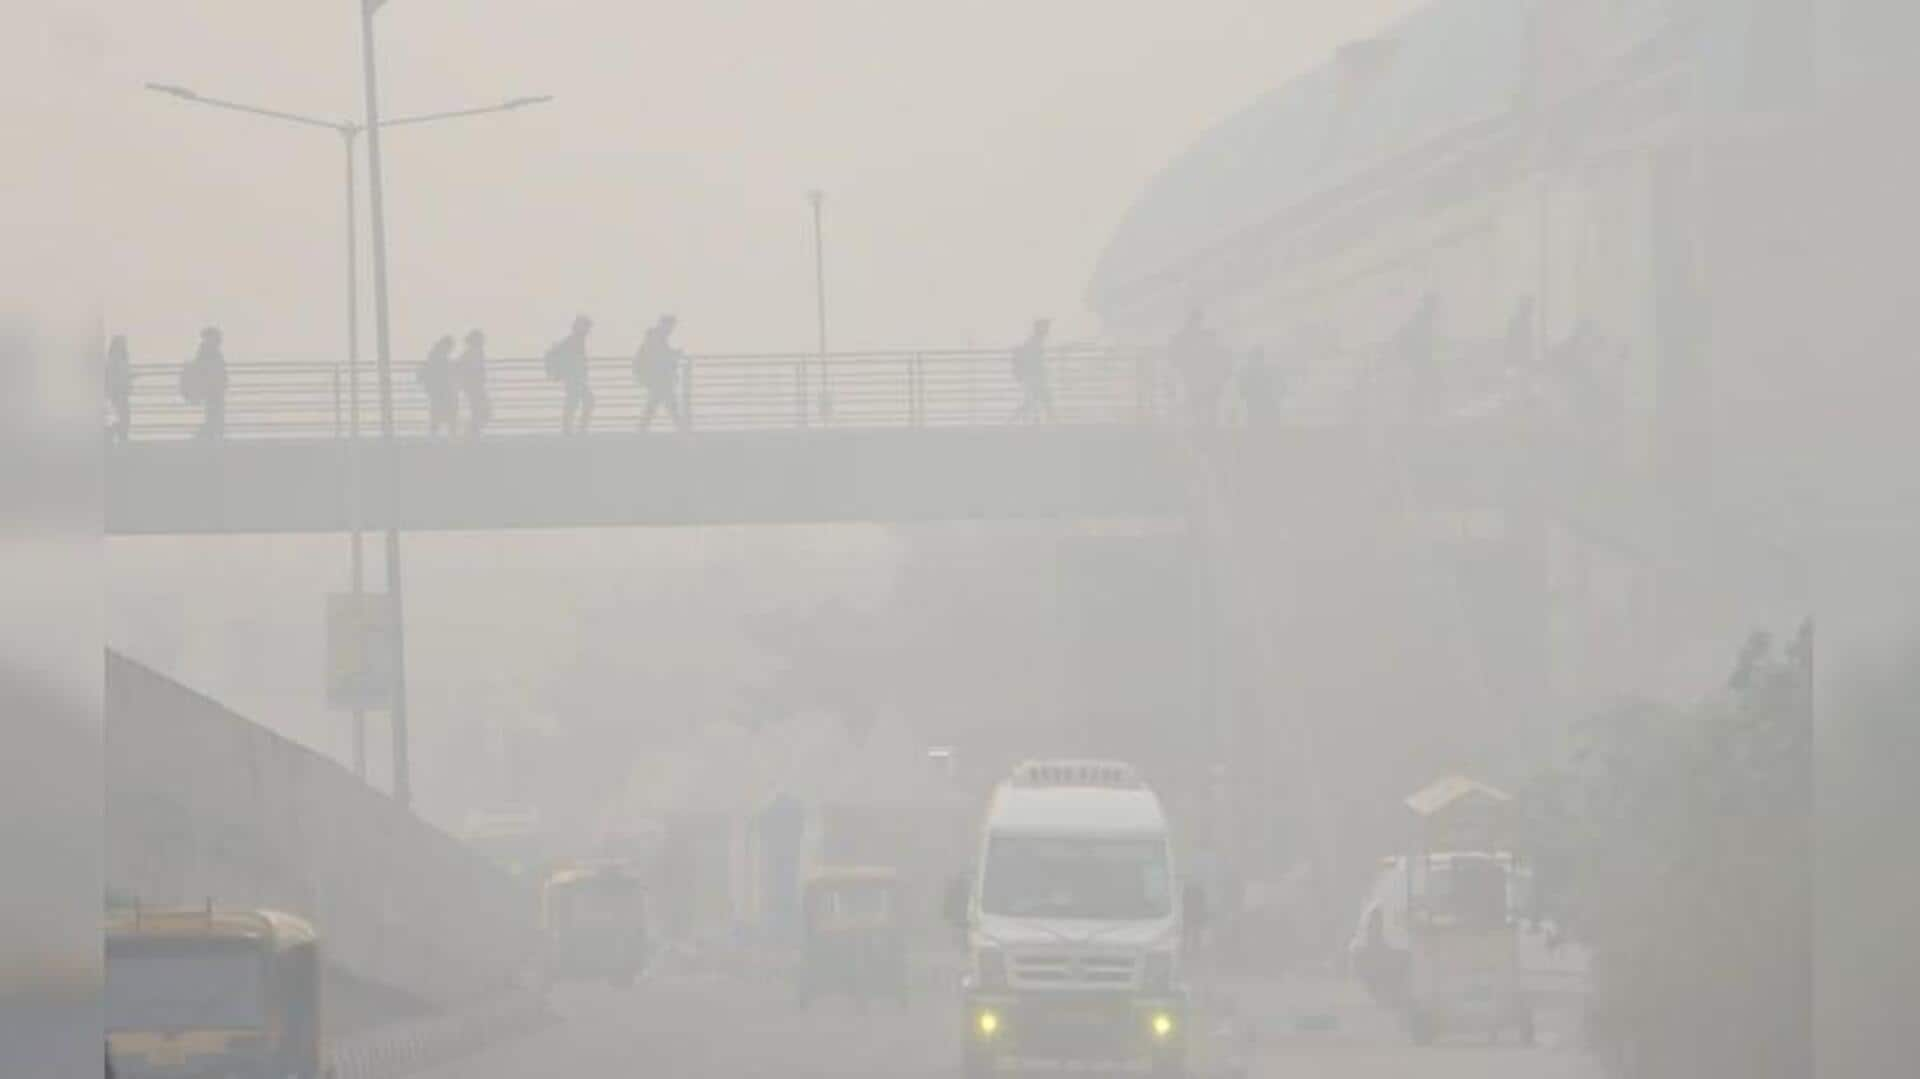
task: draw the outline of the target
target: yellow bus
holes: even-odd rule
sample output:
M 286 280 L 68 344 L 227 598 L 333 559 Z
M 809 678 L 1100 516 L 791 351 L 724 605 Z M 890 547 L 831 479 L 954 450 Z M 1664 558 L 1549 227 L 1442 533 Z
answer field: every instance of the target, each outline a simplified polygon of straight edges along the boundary
M 106 924 L 104 1015 L 109 1053 L 118 1079 L 173 1079 L 177 1077 L 228 1076 L 318 1079 L 327 1074 L 321 1018 L 321 967 L 316 930 L 304 919 L 272 910 L 221 910 L 209 906 L 196 909 L 133 909 L 111 913 Z

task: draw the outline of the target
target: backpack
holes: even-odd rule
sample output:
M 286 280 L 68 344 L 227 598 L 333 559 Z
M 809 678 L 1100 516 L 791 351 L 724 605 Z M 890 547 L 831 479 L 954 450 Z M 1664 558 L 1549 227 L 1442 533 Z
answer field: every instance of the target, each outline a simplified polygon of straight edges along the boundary
M 544 356 L 544 368 L 547 378 L 557 380 L 563 378 L 565 374 L 561 354 L 561 344 L 557 343 L 547 350 Z

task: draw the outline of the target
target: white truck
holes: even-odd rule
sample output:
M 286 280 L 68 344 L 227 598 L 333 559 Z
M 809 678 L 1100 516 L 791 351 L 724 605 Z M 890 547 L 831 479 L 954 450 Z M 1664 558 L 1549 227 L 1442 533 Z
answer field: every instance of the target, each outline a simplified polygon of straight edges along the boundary
M 1067 1065 L 1180 1077 L 1187 1071 L 1188 1002 L 1180 973 L 1186 906 L 1198 919 L 1202 902 L 1180 890 L 1167 821 L 1158 798 L 1127 764 L 1100 761 L 1036 761 L 1024 763 L 996 787 L 985 814 L 975 873 L 954 883 L 946 902 L 948 918 L 967 934 L 968 970 L 963 985 L 963 1066 L 968 1079 L 1008 1070 Z

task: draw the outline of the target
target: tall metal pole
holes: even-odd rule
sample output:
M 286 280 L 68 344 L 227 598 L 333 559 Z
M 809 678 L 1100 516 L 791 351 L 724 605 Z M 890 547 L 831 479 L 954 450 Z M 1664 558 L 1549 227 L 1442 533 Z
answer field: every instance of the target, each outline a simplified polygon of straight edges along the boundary
M 363 448 L 360 441 L 359 392 L 356 170 L 355 141 L 364 128 L 359 125 L 203 95 L 180 85 L 148 82 L 145 88 L 188 102 L 265 117 L 309 127 L 324 128 L 342 136 L 345 154 L 347 185 L 346 193 L 349 393 L 348 485 L 352 590 L 357 606 L 364 593 L 364 547 Z M 386 127 L 425 123 L 509 111 L 551 101 L 550 95 L 517 97 L 496 104 L 398 117 L 384 121 Z M 381 353 L 384 361 L 387 355 L 384 229 L 376 200 L 377 271 L 381 322 Z M 401 749 L 396 772 L 405 793 L 405 732 L 404 665 L 396 661 L 399 701 L 396 740 Z M 399 614 L 398 535 L 388 530 L 389 591 L 393 599 L 397 634 Z M 354 756 L 357 773 L 365 779 L 365 708 L 355 707 Z M 367 79 L 369 90 L 374 86 L 371 26 L 362 25 L 367 48 Z M 388 412 L 387 435 L 391 439 L 391 380 L 383 378 L 383 404 Z M 385 0 L 361 0 L 363 19 L 368 21 Z M 377 103 L 369 93 L 368 117 L 377 116 Z M 403 661 L 402 642 L 393 643 Z M 375 185 L 379 181 L 376 156 Z M 383 377 L 389 365 L 382 363 Z
M 361 0 L 365 103 L 369 161 L 370 214 L 374 281 L 376 356 L 382 437 L 388 468 L 385 541 L 386 578 L 392 625 L 392 699 L 391 703 L 393 799 L 406 806 L 411 799 L 407 720 L 407 686 L 405 672 L 404 607 L 400 541 L 395 519 L 398 507 L 393 496 L 397 486 L 393 473 L 397 463 L 392 392 L 390 331 L 382 168 L 374 16 L 384 0 Z
M 813 219 L 816 279 L 817 361 L 821 379 L 820 396 L 820 409 L 824 420 L 831 420 L 832 404 L 831 381 L 826 359 L 827 339 L 822 220 L 823 191 L 816 188 L 809 192 Z
M 348 516 L 350 532 L 350 583 L 356 611 L 362 607 L 364 592 L 364 550 L 361 469 L 359 366 L 358 338 L 359 330 L 357 265 L 356 142 L 359 130 L 356 126 L 344 125 L 340 128 L 345 152 L 346 267 L 347 271 L 347 345 L 349 397 L 348 418 Z M 366 713 L 363 705 L 356 703 L 353 712 L 353 758 L 355 773 L 363 782 L 367 776 L 366 733 Z

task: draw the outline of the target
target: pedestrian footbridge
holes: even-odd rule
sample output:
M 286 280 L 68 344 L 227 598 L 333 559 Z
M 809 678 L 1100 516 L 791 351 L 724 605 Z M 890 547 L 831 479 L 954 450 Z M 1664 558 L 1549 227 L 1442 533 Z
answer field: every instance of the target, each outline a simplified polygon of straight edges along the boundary
M 1515 451 L 1513 431 L 1496 423 L 1435 426 L 1385 439 L 1364 408 L 1353 368 L 1290 368 L 1270 425 L 1248 429 L 1234 387 L 1222 385 L 1211 421 L 1197 423 L 1185 388 L 1152 349 L 1060 348 L 1047 353 L 1046 407 L 1028 419 L 1029 398 L 1005 350 L 719 355 L 683 359 L 674 388 L 683 425 L 662 411 L 653 430 L 640 429 L 649 398 L 625 359 L 595 358 L 588 367 L 597 405 L 585 433 L 561 433 L 563 390 L 534 359 L 496 359 L 487 366 L 486 424 L 475 433 L 467 397 L 454 434 L 434 433 L 427 399 L 410 363 L 395 373 L 392 440 L 383 436 L 372 373 L 341 364 L 261 362 L 231 365 L 224 433 L 201 434 L 201 409 L 178 400 L 178 366 L 137 368 L 130 437 L 110 444 L 105 467 L 105 521 L 108 534 L 334 532 L 394 526 L 409 531 L 579 527 L 1180 517 L 1193 510 L 1196 454 L 1246 461 L 1245 477 L 1283 497 L 1303 484 L 1342 484 L 1371 460 L 1404 460 L 1417 502 L 1480 506 L 1512 497 L 1514 462 L 1535 462 L 1534 449 Z
M 410 363 L 395 373 L 393 441 L 379 437 L 378 399 L 368 365 L 257 362 L 231 365 L 225 429 L 218 438 L 199 434 L 200 410 L 177 399 L 178 367 L 137 369 L 130 438 L 110 447 L 105 470 L 108 533 L 313 532 L 394 525 L 410 530 L 1165 515 L 1181 508 L 1176 442 L 1166 421 L 1173 389 L 1147 352 L 1059 348 L 1048 359 L 1050 409 L 1035 422 L 1013 422 L 1025 399 L 1004 350 L 702 356 L 684 360 L 675 388 L 685 427 L 662 412 L 653 431 L 638 429 L 648 398 L 623 358 L 591 361 L 594 419 L 586 434 L 560 434 L 563 389 L 533 360 L 492 360 L 487 377 L 488 422 L 475 434 L 470 399 L 462 398 L 459 434 L 432 436 L 428 402 Z

